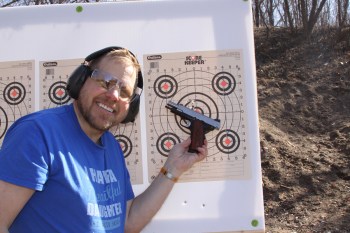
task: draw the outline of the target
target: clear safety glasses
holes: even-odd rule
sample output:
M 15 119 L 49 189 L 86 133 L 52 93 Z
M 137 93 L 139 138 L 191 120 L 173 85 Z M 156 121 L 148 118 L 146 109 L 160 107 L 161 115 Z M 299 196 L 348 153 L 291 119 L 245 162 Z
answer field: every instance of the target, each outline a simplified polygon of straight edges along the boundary
M 127 85 L 124 81 L 108 73 L 98 69 L 94 69 L 90 77 L 97 82 L 100 86 L 109 91 L 113 89 L 118 91 L 120 101 L 130 102 L 133 96 L 133 89 Z

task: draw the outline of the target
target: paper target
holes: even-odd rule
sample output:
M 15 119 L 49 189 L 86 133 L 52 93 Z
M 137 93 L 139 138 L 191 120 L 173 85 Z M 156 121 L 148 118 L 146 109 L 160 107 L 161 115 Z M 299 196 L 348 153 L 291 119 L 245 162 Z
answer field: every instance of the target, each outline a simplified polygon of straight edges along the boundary
M 138 115 L 134 123 L 121 124 L 117 127 L 112 128 L 110 131 L 115 137 L 119 142 L 123 151 L 125 160 L 127 165 L 130 176 L 131 182 L 133 185 L 138 184 L 143 184 L 143 178 L 142 155 L 142 149 L 140 145 L 141 135 L 139 123 L 140 120 Z
M 72 101 L 65 89 L 69 77 L 74 70 L 81 64 L 84 59 L 66 59 L 68 60 L 44 61 L 40 62 L 41 98 L 41 109 L 50 108 L 70 103 Z M 132 184 L 140 184 L 143 182 L 142 175 L 142 159 L 139 145 L 140 133 L 137 128 L 137 124 L 127 123 L 129 124 L 121 124 L 117 127 L 115 127 L 110 130 L 115 137 L 119 142 L 122 148 L 126 162 L 129 171 Z M 138 118 L 135 122 L 139 122 Z
M 185 121 L 164 108 L 169 100 L 185 106 L 214 119 L 221 119 L 221 128 L 208 133 L 205 137 L 208 141 L 209 154 L 206 160 L 195 165 L 192 169 L 181 176 L 180 182 L 237 179 L 246 179 L 250 178 L 249 154 L 247 144 L 248 137 L 246 110 L 243 63 L 241 50 L 230 50 L 228 51 L 215 51 L 187 52 L 145 55 L 144 60 L 146 88 L 145 87 L 147 121 L 148 159 L 149 180 L 150 182 L 156 177 L 164 163 L 169 152 L 174 145 L 190 136 L 190 131 Z
M 45 109 L 55 107 L 66 104 L 71 100 L 66 90 L 66 84 L 69 77 L 72 72 L 82 63 L 83 59 L 66 59 L 68 60 L 45 61 L 40 62 L 40 78 L 41 96 L 40 109 Z
M 6 132 L 13 122 L 21 117 L 34 111 L 34 96 L 35 92 L 34 83 L 35 82 L 34 77 L 35 74 L 34 69 L 34 61 L 24 61 L 2 62 L 0 64 L 0 133 L 0 148 L 1 146 Z

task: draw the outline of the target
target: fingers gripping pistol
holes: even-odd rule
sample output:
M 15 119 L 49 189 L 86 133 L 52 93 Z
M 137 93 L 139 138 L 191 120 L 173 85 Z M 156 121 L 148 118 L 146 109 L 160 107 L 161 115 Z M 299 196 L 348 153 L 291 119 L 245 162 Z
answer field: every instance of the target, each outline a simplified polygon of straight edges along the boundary
M 169 101 L 166 106 L 171 112 L 181 117 L 181 120 L 186 122 L 186 125 L 181 124 L 181 125 L 190 129 L 191 135 L 191 144 L 189 148 L 189 152 L 194 153 L 192 152 L 197 152 L 197 148 L 204 144 L 205 134 L 215 129 L 220 129 L 220 119 L 213 119 L 195 111 L 191 109 L 180 104 L 177 104 L 171 101 Z

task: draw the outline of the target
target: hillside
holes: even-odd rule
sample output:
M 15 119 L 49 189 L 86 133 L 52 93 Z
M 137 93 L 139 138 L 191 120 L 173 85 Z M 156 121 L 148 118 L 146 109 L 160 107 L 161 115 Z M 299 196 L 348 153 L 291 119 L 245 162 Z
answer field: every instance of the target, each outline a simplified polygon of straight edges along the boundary
M 291 35 L 286 29 L 273 29 L 267 34 L 266 30 L 258 29 L 255 33 L 255 40 L 260 127 L 262 165 L 266 226 L 266 232 L 280 233 L 289 232 L 326 232 L 339 233 L 350 232 L 350 53 L 350 30 L 337 37 L 335 29 L 329 29 L 316 32 L 310 40 L 304 40 L 301 34 Z

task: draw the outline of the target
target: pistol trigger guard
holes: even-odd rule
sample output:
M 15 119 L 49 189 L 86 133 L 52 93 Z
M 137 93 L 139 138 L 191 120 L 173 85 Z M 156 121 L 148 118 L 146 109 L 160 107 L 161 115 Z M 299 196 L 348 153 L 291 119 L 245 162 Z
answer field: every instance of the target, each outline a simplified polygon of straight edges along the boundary
M 190 128 L 191 124 L 191 122 L 190 121 L 185 119 L 181 119 L 180 121 L 180 125 L 186 128 Z

